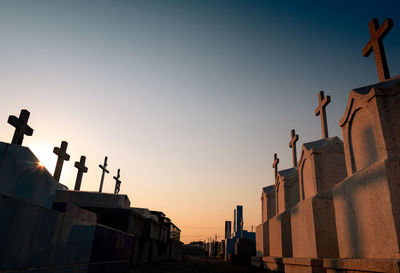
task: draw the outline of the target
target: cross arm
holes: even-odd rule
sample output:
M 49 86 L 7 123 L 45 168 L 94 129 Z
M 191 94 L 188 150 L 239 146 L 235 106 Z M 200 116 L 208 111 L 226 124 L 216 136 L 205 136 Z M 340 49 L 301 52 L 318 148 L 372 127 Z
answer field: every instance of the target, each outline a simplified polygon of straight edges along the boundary
M 15 127 L 18 126 L 19 122 L 19 119 L 15 116 L 9 116 L 8 121 L 9 124 L 15 126 Z

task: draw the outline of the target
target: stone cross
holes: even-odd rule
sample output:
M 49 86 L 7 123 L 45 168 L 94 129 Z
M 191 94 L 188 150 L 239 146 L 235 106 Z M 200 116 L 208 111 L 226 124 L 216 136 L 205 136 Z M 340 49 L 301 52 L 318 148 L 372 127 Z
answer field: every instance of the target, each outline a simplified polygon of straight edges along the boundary
M 16 128 L 12 139 L 12 144 L 21 145 L 23 141 L 24 135 L 32 136 L 34 130 L 27 124 L 30 114 L 31 113 L 27 110 L 23 109 L 20 113 L 19 118 L 10 115 L 8 119 L 8 123 Z
M 102 173 L 100 185 L 99 192 L 102 192 L 102 190 L 104 179 L 105 173 L 109 173 L 109 170 L 106 169 L 107 165 L 107 162 L 108 158 L 106 155 L 103 166 L 101 165 L 98 166 L 102 169 Z
M 56 181 L 59 182 L 64 161 L 69 161 L 70 157 L 70 155 L 66 153 L 67 148 L 68 144 L 66 141 L 62 141 L 60 148 L 58 147 L 54 147 L 53 152 L 53 153 L 57 155 L 58 157 L 55 170 L 53 176 Z
M 386 19 L 382 25 L 378 28 L 379 24 L 377 18 L 373 18 L 368 25 L 370 33 L 371 39 L 366 45 L 363 49 L 362 53 L 364 57 L 368 57 L 373 51 L 374 53 L 378 74 L 379 79 L 381 82 L 386 80 L 390 78 L 390 75 L 387 63 L 384 47 L 382 40 L 386 35 L 393 27 L 393 22 L 391 18 Z
M 299 137 L 296 133 L 295 135 L 295 131 L 293 128 L 291 131 L 291 141 L 289 143 L 289 147 L 292 148 L 292 152 L 293 164 L 294 167 L 297 167 L 297 157 L 296 142 L 298 141 Z
M 272 165 L 273 169 L 274 167 L 275 173 L 275 181 L 276 181 L 278 173 L 278 170 L 279 158 L 278 158 L 276 153 L 274 153 L 274 161 Z
M 120 190 L 120 187 L 121 181 L 119 180 L 120 176 L 120 169 L 118 169 L 117 176 L 114 176 L 113 179 L 115 179 L 116 182 L 115 187 L 114 194 L 118 194 Z
M 81 156 L 80 159 L 80 161 L 75 162 L 74 166 L 78 169 L 75 186 L 74 190 L 80 190 L 83 173 L 84 173 L 88 172 L 88 168 L 85 165 L 86 158 L 85 156 Z
M 319 104 L 317 108 L 315 110 L 315 115 L 318 116 L 320 115 L 321 119 L 322 138 L 328 138 L 328 129 L 326 113 L 326 107 L 330 102 L 330 96 L 328 96 L 324 97 L 324 91 L 320 91 L 318 95 Z

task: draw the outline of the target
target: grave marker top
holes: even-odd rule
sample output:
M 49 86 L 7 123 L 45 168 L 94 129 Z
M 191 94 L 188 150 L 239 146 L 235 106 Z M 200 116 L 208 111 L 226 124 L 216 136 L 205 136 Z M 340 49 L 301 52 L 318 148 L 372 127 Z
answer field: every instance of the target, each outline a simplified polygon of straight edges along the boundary
M 317 108 L 315 110 L 315 115 L 318 116 L 320 115 L 321 117 L 321 122 L 322 138 L 328 138 L 328 129 L 326 113 L 326 107 L 330 102 L 330 96 L 324 96 L 324 91 L 320 91 L 318 95 L 319 104 Z
M 31 113 L 27 110 L 23 109 L 20 113 L 19 118 L 10 115 L 8 119 L 8 123 L 16 128 L 14 133 L 13 138 L 11 143 L 14 144 L 18 145 L 22 145 L 24 135 L 32 136 L 34 130 L 27 124 L 30 114 Z
M 386 35 L 393 27 L 393 22 L 391 18 L 386 19 L 384 23 L 378 28 L 379 24 L 377 18 L 373 18 L 368 25 L 370 33 L 371 39 L 366 45 L 363 49 L 362 53 L 364 57 L 368 57 L 373 51 L 374 53 L 378 74 L 379 79 L 381 82 L 386 80 L 390 78 L 390 75 L 387 63 L 384 47 L 382 40 Z
M 278 158 L 276 153 L 274 153 L 274 161 L 272 165 L 273 169 L 274 167 L 275 173 L 275 183 L 277 178 L 278 172 L 278 170 L 279 158 Z
M 108 171 L 106 168 L 108 164 L 107 163 L 108 157 L 106 156 L 104 160 L 104 162 L 103 166 L 101 165 L 98 166 L 102 169 L 101 183 L 100 184 L 99 192 L 102 192 L 102 190 L 104 179 L 105 173 L 109 173 L 109 169 Z
M 66 141 L 62 141 L 60 148 L 58 147 L 54 147 L 53 152 L 55 154 L 58 156 L 57 162 L 53 177 L 58 182 L 59 182 L 61 174 L 63 163 L 65 161 L 69 161 L 70 157 L 70 155 L 66 153 L 67 148 L 68 144 Z
M 297 156 L 296 143 L 299 139 L 299 136 L 296 134 L 294 129 L 292 129 L 291 132 L 291 141 L 289 143 L 289 147 L 292 148 L 293 167 L 297 167 Z
M 114 176 L 113 179 L 115 179 L 116 182 L 115 187 L 114 194 L 118 194 L 120 190 L 120 187 L 121 181 L 119 180 L 120 176 L 120 169 L 118 169 L 117 176 Z
M 82 155 L 79 162 L 75 162 L 74 166 L 78 169 L 78 173 L 77 174 L 75 186 L 74 190 L 80 190 L 83 173 L 85 173 L 89 170 L 88 169 L 85 165 L 86 157 Z

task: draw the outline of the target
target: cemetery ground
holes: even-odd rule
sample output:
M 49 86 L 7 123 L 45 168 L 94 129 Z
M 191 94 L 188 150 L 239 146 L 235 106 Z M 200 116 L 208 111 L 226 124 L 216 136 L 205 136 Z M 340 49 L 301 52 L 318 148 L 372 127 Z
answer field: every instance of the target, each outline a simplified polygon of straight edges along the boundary
M 268 270 L 252 267 L 249 265 L 240 265 L 226 262 L 219 258 L 215 257 L 197 256 L 198 257 L 190 256 L 186 256 L 182 260 L 178 261 L 163 262 L 150 264 L 146 264 L 138 266 L 130 271 L 133 273 L 184 273 L 188 272 L 193 273 L 255 273 L 269 272 Z

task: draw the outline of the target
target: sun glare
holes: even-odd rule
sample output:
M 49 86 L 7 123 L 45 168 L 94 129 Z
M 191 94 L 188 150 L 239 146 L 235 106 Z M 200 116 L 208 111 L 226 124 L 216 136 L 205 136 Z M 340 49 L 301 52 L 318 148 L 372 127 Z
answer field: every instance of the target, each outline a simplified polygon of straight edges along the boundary
M 38 159 L 38 165 L 41 167 L 45 167 L 51 174 L 54 169 L 56 164 L 56 157 L 52 152 L 52 148 L 47 145 L 35 145 L 31 147 L 32 151 Z

